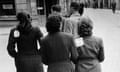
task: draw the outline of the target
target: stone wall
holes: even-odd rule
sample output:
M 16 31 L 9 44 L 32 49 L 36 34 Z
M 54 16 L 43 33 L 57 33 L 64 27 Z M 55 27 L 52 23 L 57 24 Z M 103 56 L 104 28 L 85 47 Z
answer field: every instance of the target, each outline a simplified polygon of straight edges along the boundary
M 16 2 L 16 10 L 17 14 L 19 12 L 25 12 L 29 13 L 32 17 L 33 18 L 37 18 L 37 13 L 36 0 L 16 0 L 15 4 Z

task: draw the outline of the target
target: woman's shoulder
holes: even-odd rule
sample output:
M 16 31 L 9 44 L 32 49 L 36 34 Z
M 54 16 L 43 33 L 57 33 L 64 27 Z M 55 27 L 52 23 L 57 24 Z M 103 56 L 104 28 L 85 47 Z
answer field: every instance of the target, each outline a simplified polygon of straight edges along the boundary
M 36 33 L 41 33 L 40 27 L 32 27 L 32 31 Z
M 100 37 L 96 36 L 92 36 L 92 39 L 97 42 L 100 42 L 104 40 Z
M 70 38 L 68 39 L 72 38 L 71 39 L 74 38 L 72 34 L 63 32 L 60 32 L 61 36 L 66 38 Z
M 40 28 L 38 27 L 32 27 L 32 30 L 36 31 L 40 31 Z
M 59 32 L 59 34 L 66 36 L 72 36 L 72 34 L 64 32 Z
M 37 36 L 43 37 L 43 34 L 41 30 L 40 31 L 40 27 L 32 27 L 33 31 L 35 32 Z
M 55 36 L 62 38 L 68 39 L 69 37 L 69 39 L 74 37 L 73 36 L 73 35 L 69 33 L 61 32 L 57 32 L 59 33 L 53 34 L 54 35 L 49 34 L 43 37 L 43 40 L 46 40 L 52 37 L 56 37 Z

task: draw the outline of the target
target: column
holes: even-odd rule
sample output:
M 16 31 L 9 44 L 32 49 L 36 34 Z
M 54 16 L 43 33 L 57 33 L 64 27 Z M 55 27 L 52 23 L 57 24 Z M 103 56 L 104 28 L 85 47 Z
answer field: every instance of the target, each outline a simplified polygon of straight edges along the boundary
M 37 14 L 37 9 L 36 4 L 36 0 L 30 0 L 31 2 L 30 1 L 31 9 L 31 14 L 32 16 L 36 16 Z

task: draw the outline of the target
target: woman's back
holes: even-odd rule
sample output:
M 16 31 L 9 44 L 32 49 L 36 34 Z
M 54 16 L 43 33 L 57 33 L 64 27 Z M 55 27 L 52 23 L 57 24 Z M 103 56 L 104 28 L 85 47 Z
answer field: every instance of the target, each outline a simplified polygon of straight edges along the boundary
M 42 40 L 42 43 L 43 41 L 45 46 L 46 44 L 46 47 L 44 49 L 46 48 L 46 53 L 48 57 L 48 61 L 49 59 L 48 63 L 51 63 L 63 61 L 71 61 L 69 60 L 70 58 L 70 49 L 72 46 L 72 44 L 74 48 L 74 46 L 72 42 L 73 40 L 71 39 L 73 39 L 71 35 L 63 33 L 64 32 L 60 32 L 53 34 L 49 35 Z
M 87 60 L 92 59 L 97 59 L 98 61 L 98 57 L 97 57 L 99 53 L 100 47 L 101 46 L 102 46 L 100 42 L 101 42 L 101 39 L 93 36 L 86 38 L 83 39 L 84 43 L 84 45 L 83 46 L 78 48 L 78 50 L 80 54 L 79 53 L 79 58 L 84 59 L 89 59 Z
M 21 33 L 19 38 L 17 40 L 18 53 L 23 54 L 28 54 L 26 53 L 31 54 L 37 54 L 38 52 L 37 42 L 38 38 L 42 37 L 42 34 L 38 28 L 34 28 L 32 27 L 27 31 L 28 32 L 24 34 L 22 33 Z

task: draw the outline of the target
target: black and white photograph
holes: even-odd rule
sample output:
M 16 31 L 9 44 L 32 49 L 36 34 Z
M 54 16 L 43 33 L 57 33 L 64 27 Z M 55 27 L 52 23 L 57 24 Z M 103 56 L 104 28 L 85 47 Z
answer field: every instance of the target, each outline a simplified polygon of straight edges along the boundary
M 120 0 L 0 0 L 0 72 L 120 72 L 120 38 Z

